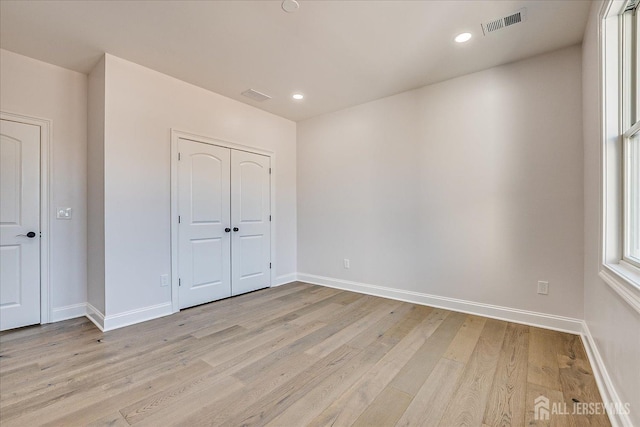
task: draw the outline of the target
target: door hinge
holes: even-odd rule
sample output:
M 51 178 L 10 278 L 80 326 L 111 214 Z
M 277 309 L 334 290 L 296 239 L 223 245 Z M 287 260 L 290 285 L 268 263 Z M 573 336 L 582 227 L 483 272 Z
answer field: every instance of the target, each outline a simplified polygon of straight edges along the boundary
M 181 286 L 181 280 L 179 277 L 178 283 L 179 281 L 179 286 Z
M 179 214 L 178 218 L 178 222 L 180 225 L 181 221 L 181 217 Z
M 273 216 L 269 215 L 269 221 L 272 221 L 272 217 Z
M 272 170 L 270 167 L 269 169 L 269 174 L 273 173 L 272 172 Z
M 181 153 L 178 153 L 178 159 L 180 162 L 181 158 Z
M 270 263 L 270 268 L 269 266 L 270 270 L 272 267 L 272 263 Z

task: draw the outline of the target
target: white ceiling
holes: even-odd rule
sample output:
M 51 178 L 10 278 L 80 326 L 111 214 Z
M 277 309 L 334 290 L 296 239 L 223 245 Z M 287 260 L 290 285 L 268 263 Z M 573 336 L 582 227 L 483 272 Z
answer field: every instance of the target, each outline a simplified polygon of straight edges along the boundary
M 5 49 L 88 74 L 104 51 L 292 120 L 300 120 L 404 91 L 581 42 L 591 1 L 570 0 L 432 1 L 322 1 L 300 0 L 299 10 L 291 15 L 281 10 L 281 1 L 1 1 L 0 6 L 0 46 Z M 484 36 L 479 23 L 511 14 L 523 7 L 527 8 L 527 21 Z M 273 99 L 259 103 L 239 95 L 248 87 L 269 94 Z M 461 45 L 453 42 L 453 37 L 464 30 L 475 35 L 470 42 Z M 303 101 L 293 101 L 290 96 L 298 90 L 307 96 Z

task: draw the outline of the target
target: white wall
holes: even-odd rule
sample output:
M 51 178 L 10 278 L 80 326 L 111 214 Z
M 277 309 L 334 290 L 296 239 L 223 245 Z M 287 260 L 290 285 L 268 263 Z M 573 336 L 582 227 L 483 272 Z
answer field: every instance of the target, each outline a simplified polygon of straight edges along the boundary
M 615 388 L 622 402 L 631 402 L 633 406 L 630 417 L 634 425 L 640 425 L 640 378 L 638 362 L 640 351 L 640 314 L 636 311 L 603 281 L 599 277 L 600 222 L 601 202 L 600 177 L 601 164 L 600 103 L 598 90 L 599 86 L 598 15 L 602 1 L 593 2 L 583 44 L 583 90 L 584 108 L 583 112 L 584 140 L 584 210 L 585 226 L 584 230 L 585 250 L 584 266 L 585 286 L 585 320 Z
M 50 217 L 51 221 L 50 240 L 50 303 L 54 312 L 52 320 L 57 320 L 68 315 L 77 315 L 79 310 L 69 307 L 86 302 L 86 273 L 87 269 L 86 244 L 86 186 L 87 76 L 4 50 L 0 50 L 0 110 L 9 112 L 52 120 L 52 126 L 50 186 Z M 72 207 L 73 220 L 55 220 L 56 207 Z
M 111 55 L 106 55 L 106 86 L 104 160 L 106 315 L 109 316 L 169 303 L 171 287 L 160 287 L 160 275 L 170 273 L 170 128 L 274 151 L 276 155 L 274 174 L 276 193 L 276 206 L 272 209 L 277 226 L 275 235 L 277 254 L 273 264 L 279 278 L 296 272 L 296 127 L 295 123 Z
M 576 46 L 404 93 L 298 123 L 298 272 L 308 274 L 576 318 L 583 317 L 583 172 L 581 76 L 581 50 Z M 550 281 L 549 296 L 536 295 L 537 280 Z M 343 258 L 350 258 L 351 269 L 343 269 Z
M 105 61 L 104 56 L 89 74 L 88 81 L 88 138 L 87 142 L 88 190 L 87 210 L 88 214 L 87 223 L 88 232 L 87 245 L 88 258 L 87 271 L 87 302 L 101 313 L 105 314 L 105 246 L 104 223 L 104 155 L 105 121 Z

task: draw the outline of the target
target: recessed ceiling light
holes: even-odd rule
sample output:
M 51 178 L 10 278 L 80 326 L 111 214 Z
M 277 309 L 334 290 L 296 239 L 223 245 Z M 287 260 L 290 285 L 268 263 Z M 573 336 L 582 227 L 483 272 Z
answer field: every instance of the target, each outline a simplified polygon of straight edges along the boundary
M 458 43 L 463 43 L 468 41 L 472 38 L 472 34 L 467 32 L 463 33 L 462 33 L 456 36 L 454 40 Z
M 304 97 L 304 95 L 300 93 L 296 93 L 292 95 L 293 99 L 298 100 L 302 100 Z
M 284 0 L 281 5 L 282 8 L 285 12 L 290 13 L 295 12 L 299 7 L 299 3 L 295 0 Z

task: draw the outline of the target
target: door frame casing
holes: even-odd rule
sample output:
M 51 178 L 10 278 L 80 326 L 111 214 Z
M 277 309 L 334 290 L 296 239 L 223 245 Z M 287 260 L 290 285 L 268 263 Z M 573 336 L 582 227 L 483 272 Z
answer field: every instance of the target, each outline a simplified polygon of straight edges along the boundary
M 50 146 L 52 139 L 53 124 L 52 120 L 3 111 L 0 111 L 0 119 L 29 125 L 38 126 L 40 129 L 40 163 L 39 167 L 40 173 L 40 210 L 39 214 L 40 218 L 40 293 L 40 324 L 45 324 L 50 322 L 51 316 L 51 298 L 49 262 L 50 258 L 50 243 L 49 232 L 51 228 L 49 211 L 50 201 L 50 175 L 52 171 L 50 153 L 51 153 Z
M 270 286 L 274 283 L 275 261 L 276 257 L 275 232 L 277 217 L 275 210 L 275 179 L 273 179 L 276 163 L 275 152 L 255 147 L 201 135 L 171 128 L 171 145 L 170 152 L 171 160 L 170 195 L 171 255 L 171 291 L 172 313 L 180 312 L 179 303 L 178 270 L 178 186 L 178 144 L 180 138 L 201 143 L 248 152 L 269 157 L 272 171 L 270 178 L 270 211 L 271 215 L 270 228 L 270 257 L 272 265 L 270 272 Z

